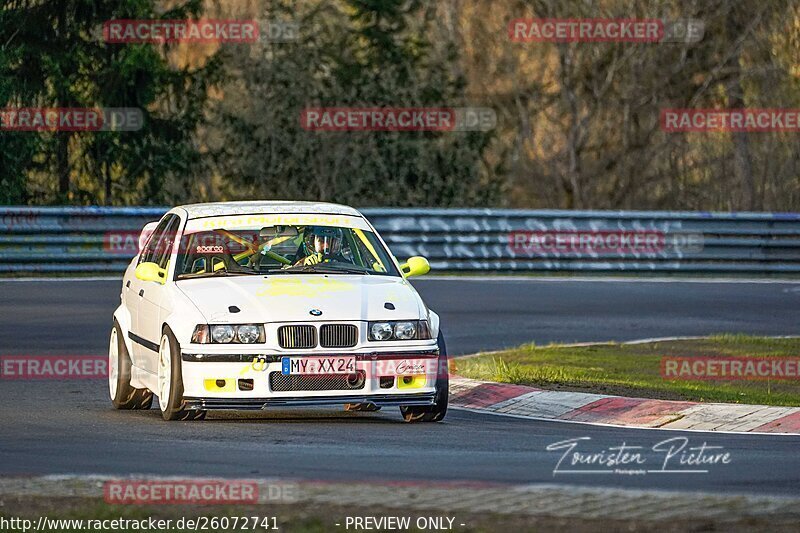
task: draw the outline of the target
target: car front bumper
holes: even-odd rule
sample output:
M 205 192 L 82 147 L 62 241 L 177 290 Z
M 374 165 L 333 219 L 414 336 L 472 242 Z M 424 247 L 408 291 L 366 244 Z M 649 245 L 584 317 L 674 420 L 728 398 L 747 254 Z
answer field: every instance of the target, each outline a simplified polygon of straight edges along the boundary
M 372 403 L 383 406 L 400 405 L 433 405 L 438 375 L 445 369 L 440 368 L 438 349 L 424 351 L 381 353 L 347 353 L 327 354 L 333 356 L 345 355 L 356 357 L 356 371 L 363 376 L 356 385 L 347 384 L 345 375 L 286 376 L 282 374 L 281 357 L 319 356 L 319 353 L 293 354 L 249 354 L 235 355 L 197 354 L 182 354 L 182 377 L 186 407 L 193 409 L 223 409 L 242 410 L 263 409 L 273 406 L 293 406 L 332 405 L 350 403 Z M 425 360 L 429 370 L 424 374 L 413 376 L 395 375 L 391 382 L 382 371 L 387 360 Z
M 272 407 L 340 405 L 347 403 L 372 403 L 378 406 L 424 406 L 433 405 L 435 400 L 435 392 L 425 392 L 427 393 L 403 394 L 338 395 L 315 396 L 288 398 L 273 397 L 269 398 L 185 398 L 185 405 L 187 409 L 198 410 L 261 410 Z

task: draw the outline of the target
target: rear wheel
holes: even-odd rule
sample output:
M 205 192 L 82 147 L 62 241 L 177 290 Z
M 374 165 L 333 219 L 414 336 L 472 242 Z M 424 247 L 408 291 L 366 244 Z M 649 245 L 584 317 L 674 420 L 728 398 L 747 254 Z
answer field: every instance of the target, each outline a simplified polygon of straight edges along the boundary
M 197 410 L 189 410 L 185 408 L 183 397 L 184 390 L 182 380 L 181 357 L 181 351 L 178 343 L 170 329 L 166 327 L 163 332 L 159 348 L 158 381 L 158 390 L 159 406 L 164 420 L 172 421 L 177 420 L 199 420 L 204 419 L 207 411 Z
M 449 396 L 449 374 L 446 347 L 443 335 L 440 330 L 438 338 L 439 354 L 436 385 L 435 402 L 433 406 L 401 406 L 400 409 L 404 419 L 407 422 L 439 422 L 445 418 L 447 411 Z
M 131 386 L 131 370 L 132 364 L 124 342 L 120 327 L 115 320 L 110 333 L 109 346 L 108 374 L 109 392 L 112 403 L 116 409 L 124 410 L 145 409 L 150 409 L 153 398 L 153 393 L 147 389 L 138 389 Z

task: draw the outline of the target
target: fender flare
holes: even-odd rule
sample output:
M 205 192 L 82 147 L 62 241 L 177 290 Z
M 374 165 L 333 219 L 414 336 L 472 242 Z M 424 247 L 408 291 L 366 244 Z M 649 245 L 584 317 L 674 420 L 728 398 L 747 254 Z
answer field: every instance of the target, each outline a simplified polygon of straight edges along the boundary
M 131 354 L 133 349 L 132 342 L 128 335 L 131 330 L 131 319 L 129 310 L 123 305 L 119 305 L 113 314 L 113 318 L 119 325 L 122 333 L 123 341 L 128 352 L 128 354 Z
M 429 311 L 429 317 L 430 323 L 431 335 L 434 339 L 438 338 L 440 327 L 440 319 L 439 315 L 432 311 Z

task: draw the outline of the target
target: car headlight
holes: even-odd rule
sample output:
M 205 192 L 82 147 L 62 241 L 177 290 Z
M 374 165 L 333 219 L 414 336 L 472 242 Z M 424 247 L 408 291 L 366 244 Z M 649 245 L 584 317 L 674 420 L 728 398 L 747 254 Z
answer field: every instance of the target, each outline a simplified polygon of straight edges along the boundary
M 227 325 L 216 325 L 211 327 L 211 338 L 213 342 L 218 343 L 228 343 L 232 341 L 235 335 L 234 327 Z
M 260 334 L 258 326 L 254 325 L 242 325 L 237 328 L 237 332 L 236 337 L 240 343 L 247 343 L 245 344 L 255 343 L 259 340 Z
M 431 338 L 430 331 L 427 321 L 423 320 L 417 320 L 413 321 L 369 322 L 369 341 L 404 340 L 427 340 Z
M 370 339 L 375 340 L 382 341 L 391 339 L 393 332 L 393 328 L 391 323 L 385 322 L 379 322 L 375 323 L 371 323 L 369 328 L 370 334 Z
M 213 325 L 199 324 L 196 327 L 192 336 L 192 343 L 204 344 L 211 343 L 225 344 L 232 343 L 248 344 L 265 342 L 265 331 L 263 325 L 250 324 L 236 325 Z
M 417 326 L 415 322 L 397 322 L 394 327 L 394 336 L 399 340 L 406 340 L 415 339 L 417 331 Z

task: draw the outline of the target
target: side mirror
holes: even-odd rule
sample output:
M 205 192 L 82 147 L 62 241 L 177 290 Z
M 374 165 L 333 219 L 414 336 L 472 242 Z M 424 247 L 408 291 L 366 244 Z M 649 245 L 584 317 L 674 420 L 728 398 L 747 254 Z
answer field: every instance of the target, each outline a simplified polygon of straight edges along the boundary
M 404 263 L 400 265 L 401 270 L 405 277 L 420 276 L 426 274 L 430 271 L 430 264 L 426 258 L 419 256 L 415 256 L 410 258 Z
M 145 262 L 138 265 L 135 270 L 135 276 L 139 279 L 145 281 L 153 281 L 162 284 L 166 283 L 166 269 L 162 269 L 158 264 L 151 262 Z
M 149 238 L 155 230 L 158 225 L 159 221 L 154 221 L 146 224 L 141 231 L 138 240 L 138 252 L 142 251 Z

